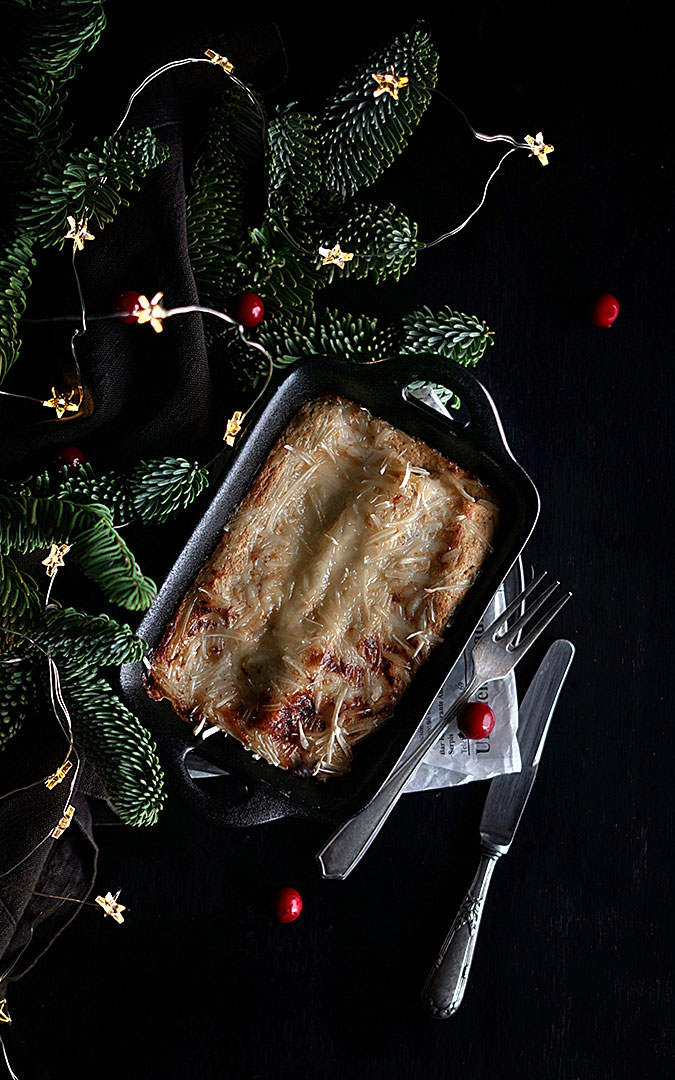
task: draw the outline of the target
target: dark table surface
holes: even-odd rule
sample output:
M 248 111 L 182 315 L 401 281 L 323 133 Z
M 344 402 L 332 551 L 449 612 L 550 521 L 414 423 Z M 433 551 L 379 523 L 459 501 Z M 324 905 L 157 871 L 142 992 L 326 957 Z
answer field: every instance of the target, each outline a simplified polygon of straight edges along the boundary
M 656 85 L 645 86 L 634 59 L 650 48 L 652 27 L 627 3 L 605 13 L 565 8 L 544 28 L 523 11 L 472 6 L 436 17 L 430 9 L 402 20 L 380 6 L 357 13 L 339 8 L 277 18 L 289 62 L 288 84 L 276 97 L 318 107 L 328 79 L 418 15 L 428 16 L 442 63 L 440 86 L 483 132 L 542 133 L 555 147 L 548 169 L 520 154 L 497 175 L 482 211 L 461 234 L 421 256 L 417 268 L 396 286 L 343 286 L 343 307 L 383 315 L 444 303 L 485 318 L 497 339 L 476 370 L 497 403 L 513 452 L 539 486 L 543 510 L 525 559 L 560 578 L 575 595 L 533 657 L 558 635 L 572 640 L 578 651 L 551 729 L 538 780 L 511 854 L 497 866 L 465 1001 L 454 1019 L 434 1021 L 420 1007 L 420 988 L 475 869 L 484 784 L 404 797 L 361 866 L 343 883 L 321 881 L 313 856 L 327 837 L 327 827 L 295 819 L 229 832 L 198 818 L 175 797 L 152 830 L 112 827 L 98 831 L 100 887 L 120 890 L 129 914 L 122 928 L 87 908 L 12 992 L 12 1063 L 21 1080 L 31 1077 L 231 1078 L 414 1077 L 658 1078 L 673 1075 L 670 939 L 673 745 L 666 679 L 671 661 L 672 433 L 672 151 L 655 115 Z M 474 141 L 450 107 L 435 101 L 408 151 L 377 187 L 419 221 L 423 239 L 451 229 L 475 206 L 500 150 Z M 280 926 L 271 915 L 271 896 L 285 883 L 301 890 L 305 908 L 298 922 Z M 586 312 L 590 297 L 605 289 L 617 295 L 622 310 L 612 330 L 593 328 Z M 142 46 L 123 30 L 132 6 L 119 4 L 109 30 L 142 78 Z M 219 25 L 216 8 L 198 4 L 193 19 Z M 533 664 L 518 673 L 523 687 Z

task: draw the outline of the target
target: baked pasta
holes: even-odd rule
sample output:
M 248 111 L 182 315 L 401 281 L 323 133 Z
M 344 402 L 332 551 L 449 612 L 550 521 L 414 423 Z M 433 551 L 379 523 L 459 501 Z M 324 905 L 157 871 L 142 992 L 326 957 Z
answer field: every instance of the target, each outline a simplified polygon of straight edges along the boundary
M 145 688 L 152 697 L 169 699 L 177 713 L 192 724 L 218 726 L 275 766 L 324 779 L 348 770 L 355 745 L 389 718 L 419 666 L 434 647 L 491 549 L 498 513 L 490 488 L 436 451 L 348 400 L 324 395 L 301 408 L 272 449 L 253 486 L 225 526 L 220 541 L 183 600 L 152 657 Z

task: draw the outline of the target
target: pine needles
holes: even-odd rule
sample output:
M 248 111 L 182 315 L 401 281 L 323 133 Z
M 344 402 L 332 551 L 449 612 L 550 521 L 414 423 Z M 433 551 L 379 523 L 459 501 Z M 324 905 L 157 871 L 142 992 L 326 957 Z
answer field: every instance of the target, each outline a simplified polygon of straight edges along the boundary
M 311 354 L 367 363 L 404 353 L 424 351 L 474 365 L 493 339 L 484 322 L 446 307 L 436 314 L 425 307 L 392 324 L 315 305 L 316 295 L 342 276 L 379 283 L 398 280 L 414 268 L 420 249 L 416 224 L 398 207 L 361 198 L 404 149 L 426 109 L 437 77 L 437 57 L 426 28 L 420 24 L 377 51 L 342 80 L 320 114 L 314 115 L 291 102 L 267 120 L 262 101 L 231 82 L 211 112 L 204 150 L 193 171 L 186 208 L 188 248 L 201 304 L 221 310 L 238 293 L 250 288 L 264 299 L 265 317 L 254 333 L 279 368 Z M 142 660 L 144 645 L 129 626 L 108 616 L 45 603 L 45 579 L 27 569 L 55 544 L 69 545 L 68 559 L 98 588 L 104 600 L 133 612 L 145 610 L 155 597 L 155 584 L 142 571 L 118 529 L 131 521 L 160 526 L 195 500 L 208 484 L 207 470 L 182 458 L 166 458 L 140 463 L 127 474 L 98 473 L 89 465 L 0 484 L 0 618 L 3 658 L 0 668 L 0 747 L 40 709 L 49 708 L 47 656 L 57 665 L 77 744 L 92 763 L 122 819 L 135 826 L 154 823 L 164 801 L 162 769 L 150 733 L 113 693 L 105 669 Z M 17 39 L 23 50 L 0 94 L 0 152 L 11 176 L 8 186 L 10 217 L 0 237 L 0 382 L 20 357 L 20 328 L 33 268 L 42 249 L 63 244 L 69 216 L 96 232 L 111 223 L 147 174 L 166 160 L 168 152 L 149 129 L 121 131 L 81 149 L 70 147 L 70 128 L 62 122 L 67 86 L 105 26 L 102 0 L 12 0 Z M 239 335 L 220 324 L 206 326 L 208 342 L 241 385 L 259 380 L 259 352 L 246 348 Z M 375 97 L 375 75 L 392 70 L 410 80 L 395 102 L 388 93 Z M 337 244 L 354 255 L 342 270 L 324 264 L 318 250 Z M 249 186 L 266 190 L 252 213 Z

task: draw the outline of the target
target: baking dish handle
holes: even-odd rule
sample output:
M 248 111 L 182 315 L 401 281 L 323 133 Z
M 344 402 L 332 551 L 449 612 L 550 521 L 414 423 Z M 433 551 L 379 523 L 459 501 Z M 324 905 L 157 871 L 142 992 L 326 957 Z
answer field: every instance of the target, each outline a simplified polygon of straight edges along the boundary
M 435 417 L 444 419 L 447 423 L 460 429 L 464 439 L 473 443 L 483 451 L 492 452 L 500 456 L 505 452 L 513 459 L 497 409 L 487 389 L 467 368 L 447 358 L 432 354 L 416 354 L 404 356 L 390 362 L 391 375 L 406 400 L 415 406 L 432 412 Z M 410 383 L 418 380 L 440 384 L 455 393 L 468 413 L 469 419 L 468 424 L 460 423 L 451 415 L 447 417 L 412 396 L 407 390 Z
M 181 798 L 187 801 L 196 812 L 207 817 L 210 822 L 217 821 L 222 825 L 237 828 L 247 828 L 287 817 L 305 816 L 302 808 L 295 805 L 287 798 L 263 782 L 246 779 L 235 772 L 222 774 L 223 780 L 233 779 L 245 792 L 241 798 L 228 798 L 217 775 L 199 784 L 189 772 L 188 765 L 190 754 L 199 750 L 198 746 L 184 746 L 177 761 L 175 757 L 169 766 L 167 778 L 170 785 L 174 785 Z

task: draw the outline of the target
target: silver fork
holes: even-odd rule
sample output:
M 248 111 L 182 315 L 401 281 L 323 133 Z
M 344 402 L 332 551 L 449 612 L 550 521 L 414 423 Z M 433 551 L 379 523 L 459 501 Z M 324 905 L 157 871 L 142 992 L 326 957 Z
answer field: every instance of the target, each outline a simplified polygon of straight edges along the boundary
M 519 636 L 534 614 L 541 609 L 560 583 L 556 581 L 532 602 L 515 622 L 505 628 L 507 622 L 546 576 L 546 571 L 534 579 L 507 606 L 476 642 L 472 650 L 473 676 L 463 692 L 412 753 L 397 765 L 372 801 L 359 813 L 343 824 L 316 855 L 324 879 L 345 879 L 368 849 L 387 819 L 414 771 L 462 706 L 478 688 L 488 682 L 503 678 L 510 673 L 534 642 L 560 611 L 572 595 L 570 591 L 559 599 L 519 641 Z

